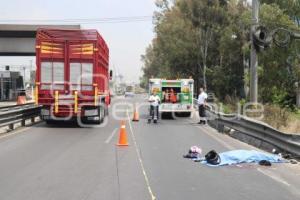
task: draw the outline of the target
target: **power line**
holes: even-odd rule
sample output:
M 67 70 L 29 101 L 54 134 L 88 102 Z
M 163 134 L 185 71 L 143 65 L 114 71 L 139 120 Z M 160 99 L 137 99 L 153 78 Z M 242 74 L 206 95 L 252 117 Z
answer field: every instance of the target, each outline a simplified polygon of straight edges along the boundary
M 64 19 L 32 19 L 14 19 L 0 20 L 1 21 L 33 21 L 48 21 L 46 22 L 55 21 L 92 21 L 99 21 L 99 20 L 103 21 L 110 20 L 114 20 L 133 19 L 150 18 L 152 18 L 151 14 L 146 16 L 137 16 L 123 17 L 119 17 L 101 18 L 82 18 Z
M 138 22 L 150 21 L 154 18 L 153 17 L 149 15 L 150 16 L 139 16 L 121 17 L 101 18 L 88 18 L 68 19 L 5 19 L 7 20 L 2 19 L 2 21 L 0 18 L 0 23 L 79 23 L 83 24 L 96 23 L 119 23 Z

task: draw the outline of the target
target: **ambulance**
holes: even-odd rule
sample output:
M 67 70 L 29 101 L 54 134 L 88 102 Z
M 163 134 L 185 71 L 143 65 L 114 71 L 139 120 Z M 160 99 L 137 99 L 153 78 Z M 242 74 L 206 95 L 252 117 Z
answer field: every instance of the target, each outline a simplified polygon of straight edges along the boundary
M 185 115 L 186 116 L 190 116 L 192 112 L 193 109 L 194 81 L 193 79 L 184 79 L 170 80 L 155 78 L 153 78 L 149 80 L 149 95 L 155 91 L 159 96 L 161 100 L 161 103 L 159 107 L 159 112 L 162 113 L 181 113 Z

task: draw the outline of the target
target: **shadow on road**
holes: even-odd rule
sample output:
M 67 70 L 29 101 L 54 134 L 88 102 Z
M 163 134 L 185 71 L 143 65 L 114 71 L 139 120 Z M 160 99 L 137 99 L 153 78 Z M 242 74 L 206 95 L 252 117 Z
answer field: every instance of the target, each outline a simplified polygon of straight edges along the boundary
M 80 128 L 80 127 L 76 121 L 54 121 L 52 122 L 47 123 L 45 122 L 41 123 L 36 126 L 36 127 L 40 127 L 55 128 Z

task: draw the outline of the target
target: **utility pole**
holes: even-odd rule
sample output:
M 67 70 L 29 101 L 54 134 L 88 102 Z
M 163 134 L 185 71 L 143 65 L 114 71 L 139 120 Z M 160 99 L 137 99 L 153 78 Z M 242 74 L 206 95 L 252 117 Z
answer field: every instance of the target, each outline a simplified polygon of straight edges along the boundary
M 257 70 L 258 64 L 257 53 L 254 45 L 254 41 L 253 34 L 259 22 L 259 0 L 252 0 L 252 17 L 251 36 L 251 50 L 250 77 L 250 102 L 253 103 L 257 103 L 258 99 L 258 79 Z

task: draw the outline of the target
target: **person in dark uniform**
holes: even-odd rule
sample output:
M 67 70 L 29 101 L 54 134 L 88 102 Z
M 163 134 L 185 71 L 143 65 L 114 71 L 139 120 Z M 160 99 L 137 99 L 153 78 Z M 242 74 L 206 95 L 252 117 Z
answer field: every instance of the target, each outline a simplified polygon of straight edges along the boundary
M 205 116 L 206 117 L 205 111 L 205 107 L 207 102 L 207 98 L 208 96 L 206 92 L 205 92 L 203 87 L 201 87 L 200 90 L 198 98 L 198 107 L 200 120 L 198 124 L 206 124 Z

